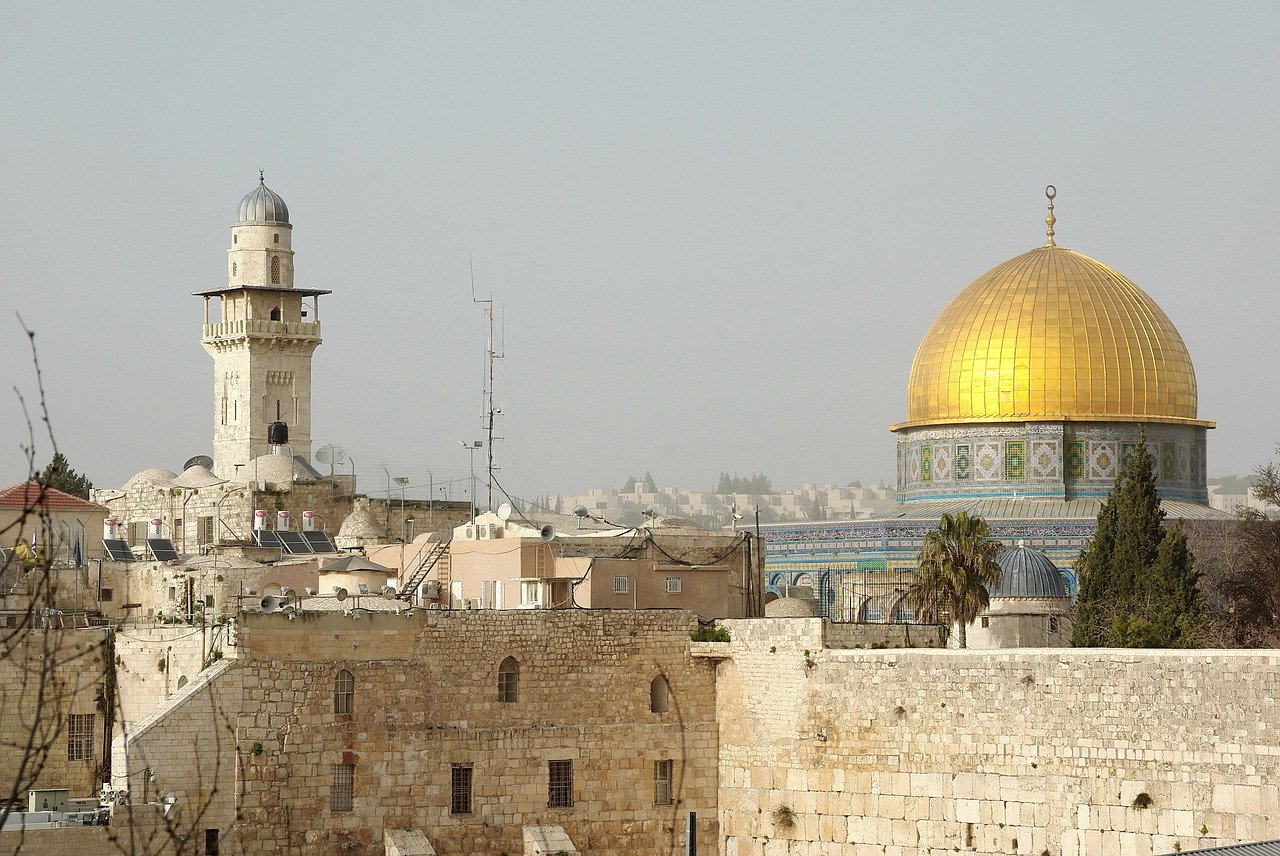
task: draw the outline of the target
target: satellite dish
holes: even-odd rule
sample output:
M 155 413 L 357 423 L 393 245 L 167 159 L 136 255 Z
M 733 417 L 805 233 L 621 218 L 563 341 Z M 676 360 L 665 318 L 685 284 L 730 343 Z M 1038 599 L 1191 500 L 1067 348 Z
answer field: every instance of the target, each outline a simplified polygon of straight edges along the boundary
M 183 471 L 194 466 L 201 466 L 208 469 L 212 469 L 214 462 L 212 458 L 206 455 L 196 455 L 187 460 L 183 467 Z
M 338 586 L 333 586 L 333 594 L 336 600 L 340 602 L 345 600 L 348 596 L 348 592 L 344 587 Z
M 574 515 L 580 518 L 585 518 L 589 516 L 589 512 L 585 505 L 578 505 L 573 512 Z
M 556 533 L 554 527 L 550 524 L 545 524 L 540 531 L 540 537 L 543 542 L 548 542 L 554 539 Z
M 660 510 L 656 504 L 651 504 L 642 511 L 643 515 L 652 519 L 658 515 Z
M 381 590 L 381 594 L 384 599 L 393 600 L 397 597 L 398 592 L 394 586 L 387 584 Z
M 316 461 L 322 463 L 330 465 L 331 477 L 334 473 L 334 467 L 336 463 L 344 459 L 346 452 L 345 448 L 339 445 L 333 444 L 325 444 L 316 450 L 314 457 Z
M 513 512 L 513 506 L 508 502 L 504 502 L 497 508 L 496 513 L 499 519 L 505 522 L 509 520 Z

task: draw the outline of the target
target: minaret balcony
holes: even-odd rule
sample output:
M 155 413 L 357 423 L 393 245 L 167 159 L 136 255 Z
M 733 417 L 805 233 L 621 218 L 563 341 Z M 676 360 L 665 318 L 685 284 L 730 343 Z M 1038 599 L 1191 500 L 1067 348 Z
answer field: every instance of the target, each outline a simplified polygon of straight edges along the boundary
M 249 338 L 320 339 L 320 322 L 293 322 L 252 319 L 253 320 L 229 321 L 203 325 L 203 340 L 208 341 Z

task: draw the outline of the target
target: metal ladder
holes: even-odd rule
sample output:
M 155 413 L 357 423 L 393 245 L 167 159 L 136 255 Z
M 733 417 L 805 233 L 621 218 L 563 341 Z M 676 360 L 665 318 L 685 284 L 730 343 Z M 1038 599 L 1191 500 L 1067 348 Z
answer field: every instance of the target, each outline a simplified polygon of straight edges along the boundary
M 452 539 L 438 542 L 419 560 L 418 564 L 408 576 L 397 598 L 408 602 L 412 602 L 418 587 L 445 555 Z

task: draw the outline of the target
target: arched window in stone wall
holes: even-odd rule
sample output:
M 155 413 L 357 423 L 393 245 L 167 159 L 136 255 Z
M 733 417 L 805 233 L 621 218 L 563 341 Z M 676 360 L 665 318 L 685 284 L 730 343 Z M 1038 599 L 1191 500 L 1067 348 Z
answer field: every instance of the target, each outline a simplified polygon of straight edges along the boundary
M 352 714 L 354 705 L 354 677 L 348 670 L 340 670 L 335 678 L 334 701 L 334 709 L 336 714 Z
M 183 675 L 178 678 L 177 684 L 177 688 L 180 689 L 187 685 L 188 681 L 187 676 Z
M 271 261 L 270 270 L 271 284 L 280 284 L 280 260 L 279 256 L 273 256 Z
M 661 674 L 653 679 L 650 688 L 650 700 L 651 712 L 658 713 L 664 713 L 668 711 L 669 699 L 669 687 L 665 678 Z
M 279 307 L 275 307 L 270 310 L 269 320 L 274 321 L 281 321 L 281 311 Z
M 507 657 L 501 662 L 498 673 L 498 698 L 501 703 L 515 703 L 518 697 L 519 665 L 514 657 Z

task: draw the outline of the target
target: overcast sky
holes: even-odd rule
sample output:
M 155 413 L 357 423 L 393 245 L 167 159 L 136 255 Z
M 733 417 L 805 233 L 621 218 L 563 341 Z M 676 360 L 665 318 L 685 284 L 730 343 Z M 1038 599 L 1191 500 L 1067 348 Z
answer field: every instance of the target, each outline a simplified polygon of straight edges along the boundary
M 519 497 L 611 486 L 650 469 L 660 485 L 710 489 L 720 471 L 768 473 L 778 486 L 893 478 L 895 441 L 886 426 L 905 417 L 905 378 L 921 334 L 954 294 L 992 265 L 1043 242 L 1044 184 L 1057 185 L 1057 242 L 1109 263 L 1146 289 L 1180 329 L 1197 368 L 1201 417 L 1219 422 L 1209 439 L 1210 474 L 1241 473 L 1272 457 L 1280 432 L 1277 264 L 1280 4 L 656 4 L 344 4 L 316 14 L 308 4 L 106 6 L 7 3 L 0 7 L 3 203 L 0 207 L 0 364 L 10 402 L 0 413 L 0 478 L 22 479 L 24 430 L 12 385 L 31 398 L 35 384 L 15 310 L 36 332 L 58 442 L 98 486 L 117 486 L 145 466 L 179 467 L 212 447 L 211 361 L 200 347 L 201 301 L 189 292 L 224 284 L 230 221 L 261 167 L 292 213 L 298 285 L 334 291 L 322 304 L 324 343 L 314 357 L 314 440 L 344 444 L 367 491 L 385 485 L 383 467 L 418 484 L 461 478 L 467 467 L 458 439 L 479 437 L 483 314 L 471 301 L 467 260 L 505 318 L 505 356 L 498 367 L 500 481 Z

